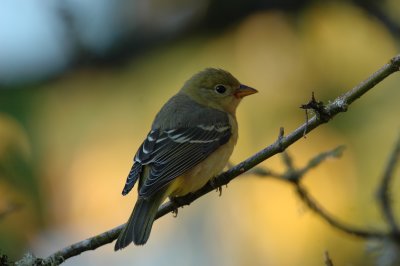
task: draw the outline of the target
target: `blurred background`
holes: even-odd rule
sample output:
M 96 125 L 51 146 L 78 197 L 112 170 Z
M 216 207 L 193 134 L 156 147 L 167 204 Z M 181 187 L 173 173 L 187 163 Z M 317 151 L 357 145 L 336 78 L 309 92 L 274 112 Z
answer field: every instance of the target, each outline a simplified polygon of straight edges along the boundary
M 370 0 L 337 1 L 277 0 L 230 1 L 192 0 L 188 1 L 134 0 L 69 0 L 61 1 L 39 0 L 2 0 L 0 6 L 0 212 L 5 214 L 0 217 L 0 251 L 15 261 L 29 250 L 39 257 L 45 257 L 65 246 L 102 232 L 126 222 L 134 205 L 137 191 L 123 198 L 121 192 L 136 150 L 148 132 L 153 118 L 163 103 L 194 73 L 208 67 L 219 67 L 228 70 L 242 82 L 259 90 L 259 94 L 245 99 L 238 110 L 240 137 L 231 161 L 237 164 L 274 141 L 281 125 L 289 132 L 304 122 L 306 114 L 298 107 L 309 100 L 312 90 L 318 99 L 326 102 L 348 90 L 379 68 L 399 52 L 400 22 L 400 3 L 395 0 L 376 1 Z M 247 175 L 236 179 L 221 194 L 211 193 L 179 211 L 178 218 L 167 215 L 155 223 L 149 242 L 143 247 L 131 246 L 116 254 L 110 244 L 67 260 L 65 265 L 323 265 L 323 254 L 327 249 L 336 265 L 374 265 L 374 253 L 366 252 L 371 243 L 336 231 L 308 210 L 296 196 L 290 183 Z M 342 159 L 329 161 L 308 174 L 304 180 L 312 195 L 339 219 L 364 228 L 385 229 L 374 195 L 388 157 L 399 130 L 400 78 L 394 74 L 355 103 L 349 110 L 290 147 L 289 151 L 298 166 L 302 166 L 314 155 L 342 144 L 348 146 Z M 261 165 L 279 171 L 284 167 L 277 155 Z M 395 211 L 400 214 L 400 204 L 395 204 Z M 393 200 L 398 202 L 399 194 L 393 193 Z

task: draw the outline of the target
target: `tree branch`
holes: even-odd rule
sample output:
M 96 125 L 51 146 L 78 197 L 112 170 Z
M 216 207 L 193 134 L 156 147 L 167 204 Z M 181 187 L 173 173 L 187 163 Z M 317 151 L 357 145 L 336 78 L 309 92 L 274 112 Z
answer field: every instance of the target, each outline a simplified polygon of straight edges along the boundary
M 379 187 L 377 193 L 377 197 L 379 202 L 381 206 L 381 210 L 383 215 L 391 229 L 393 234 L 400 235 L 399 228 L 396 222 L 394 215 L 390 198 L 390 193 L 389 188 L 393 177 L 396 164 L 400 159 L 400 134 L 399 134 L 397 142 L 393 151 L 390 157 L 384 173 Z
M 344 149 L 343 145 L 329 151 L 321 153 L 310 160 L 305 167 L 298 169 L 295 168 L 292 162 L 292 159 L 287 152 L 282 153 L 283 160 L 287 170 L 282 174 L 274 173 L 272 176 L 267 170 L 264 176 L 277 178 L 277 179 L 291 182 L 295 186 L 296 192 L 299 197 L 310 209 L 331 226 L 339 230 L 351 235 L 363 238 L 368 238 L 383 239 L 389 235 L 383 232 L 362 229 L 343 223 L 329 213 L 311 196 L 307 190 L 301 183 L 303 178 L 306 173 L 320 164 L 330 157 L 334 157 L 335 158 L 340 157 Z
M 249 170 L 260 163 L 273 156 L 284 151 L 288 147 L 303 137 L 304 134 L 309 132 L 332 119 L 339 113 L 347 111 L 349 105 L 367 92 L 377 84 L 393 73 L 399 71 L 400 63 L 400 55 L 397 55 L 390 61 L 369 77 L 351 90 L 335 99 L 327 105 L 322 105 L 322 108 L 316 109 L 312 108 L 316 115 L 285 137 L 282 127 L 278 138 L 274 143 L 242 162 L 216 177 L 212 182 L 207 183 L 204 187 L 197 191 L 186 196 L 177 199 L 174 203 L 168 202 L 162 205 L 158 211 L 157 218 L 161 217 L 168 213 L 173 211 L 182 206 L 188 205 L 200 197 L 228 183 L 241 174 Z M 69 258 L 89 250 L 93 250 L 103 245 L 110 243 L 116 239 L 124 224 L 98 235 L 87 239 L 62 249 L 51 255 L 42 261 L 42 265 L 57 265 Z
M 382 239 L 388 236 L 386 233 L 377 231 L 369 230 L 365 230 L 354 227 L 344 223 L 340 221 L 335 218 L 320 206 L 315 199 L 311 196 L 303 185 L 299 183 L 296 183 L 296 191 L 298 195 L 307 206 L 330 225 L 339 230 L 351 235 L 363 238 L 369 238 Z

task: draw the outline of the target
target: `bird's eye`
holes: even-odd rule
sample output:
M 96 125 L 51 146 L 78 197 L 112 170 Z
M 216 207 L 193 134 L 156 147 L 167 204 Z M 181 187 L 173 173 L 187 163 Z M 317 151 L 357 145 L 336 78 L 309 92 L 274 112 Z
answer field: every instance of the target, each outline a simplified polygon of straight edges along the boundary
M 222 85 L 218 85 L 215 87 L 215 91 L 220 94 L 224 94 L 226 91 L 226 87 Z

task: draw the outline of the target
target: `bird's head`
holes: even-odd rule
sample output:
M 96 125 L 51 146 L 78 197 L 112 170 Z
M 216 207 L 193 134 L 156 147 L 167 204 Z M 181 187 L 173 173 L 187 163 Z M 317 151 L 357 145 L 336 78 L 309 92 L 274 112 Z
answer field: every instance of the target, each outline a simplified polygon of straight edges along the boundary
M 208 68 L 191 77 L 184 85 L 180 92 L 186 94 L 197 102 L 206 106 L 234 114 L 239 103 L 243 97 L 256 93 L 257 90 L 242 84 L 232 75 L 225 70 L 212 68 Z

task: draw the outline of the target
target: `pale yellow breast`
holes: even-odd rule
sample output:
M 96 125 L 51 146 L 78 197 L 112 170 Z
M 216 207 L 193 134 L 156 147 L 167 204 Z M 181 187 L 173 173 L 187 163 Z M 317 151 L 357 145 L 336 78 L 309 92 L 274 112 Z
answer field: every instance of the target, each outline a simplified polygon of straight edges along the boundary
M 182 196 L 195 191 L 199 189 L 207 183 L 210 179 L 214 177 L 222 171 L 226 165 L 233 151 L 235 145 L 237 141 L 238 137 L 237 123 L 235 118 L 229 115 L 230 123 L 232 126 L 232 135 L 228 142 L 219 148 L 210 155 L 203 161 L 187 172 L 183 175 L 178 177 L 173 181 L 171 183 L 168 189 L 170 193 L 167 193 L 171 196 Z

